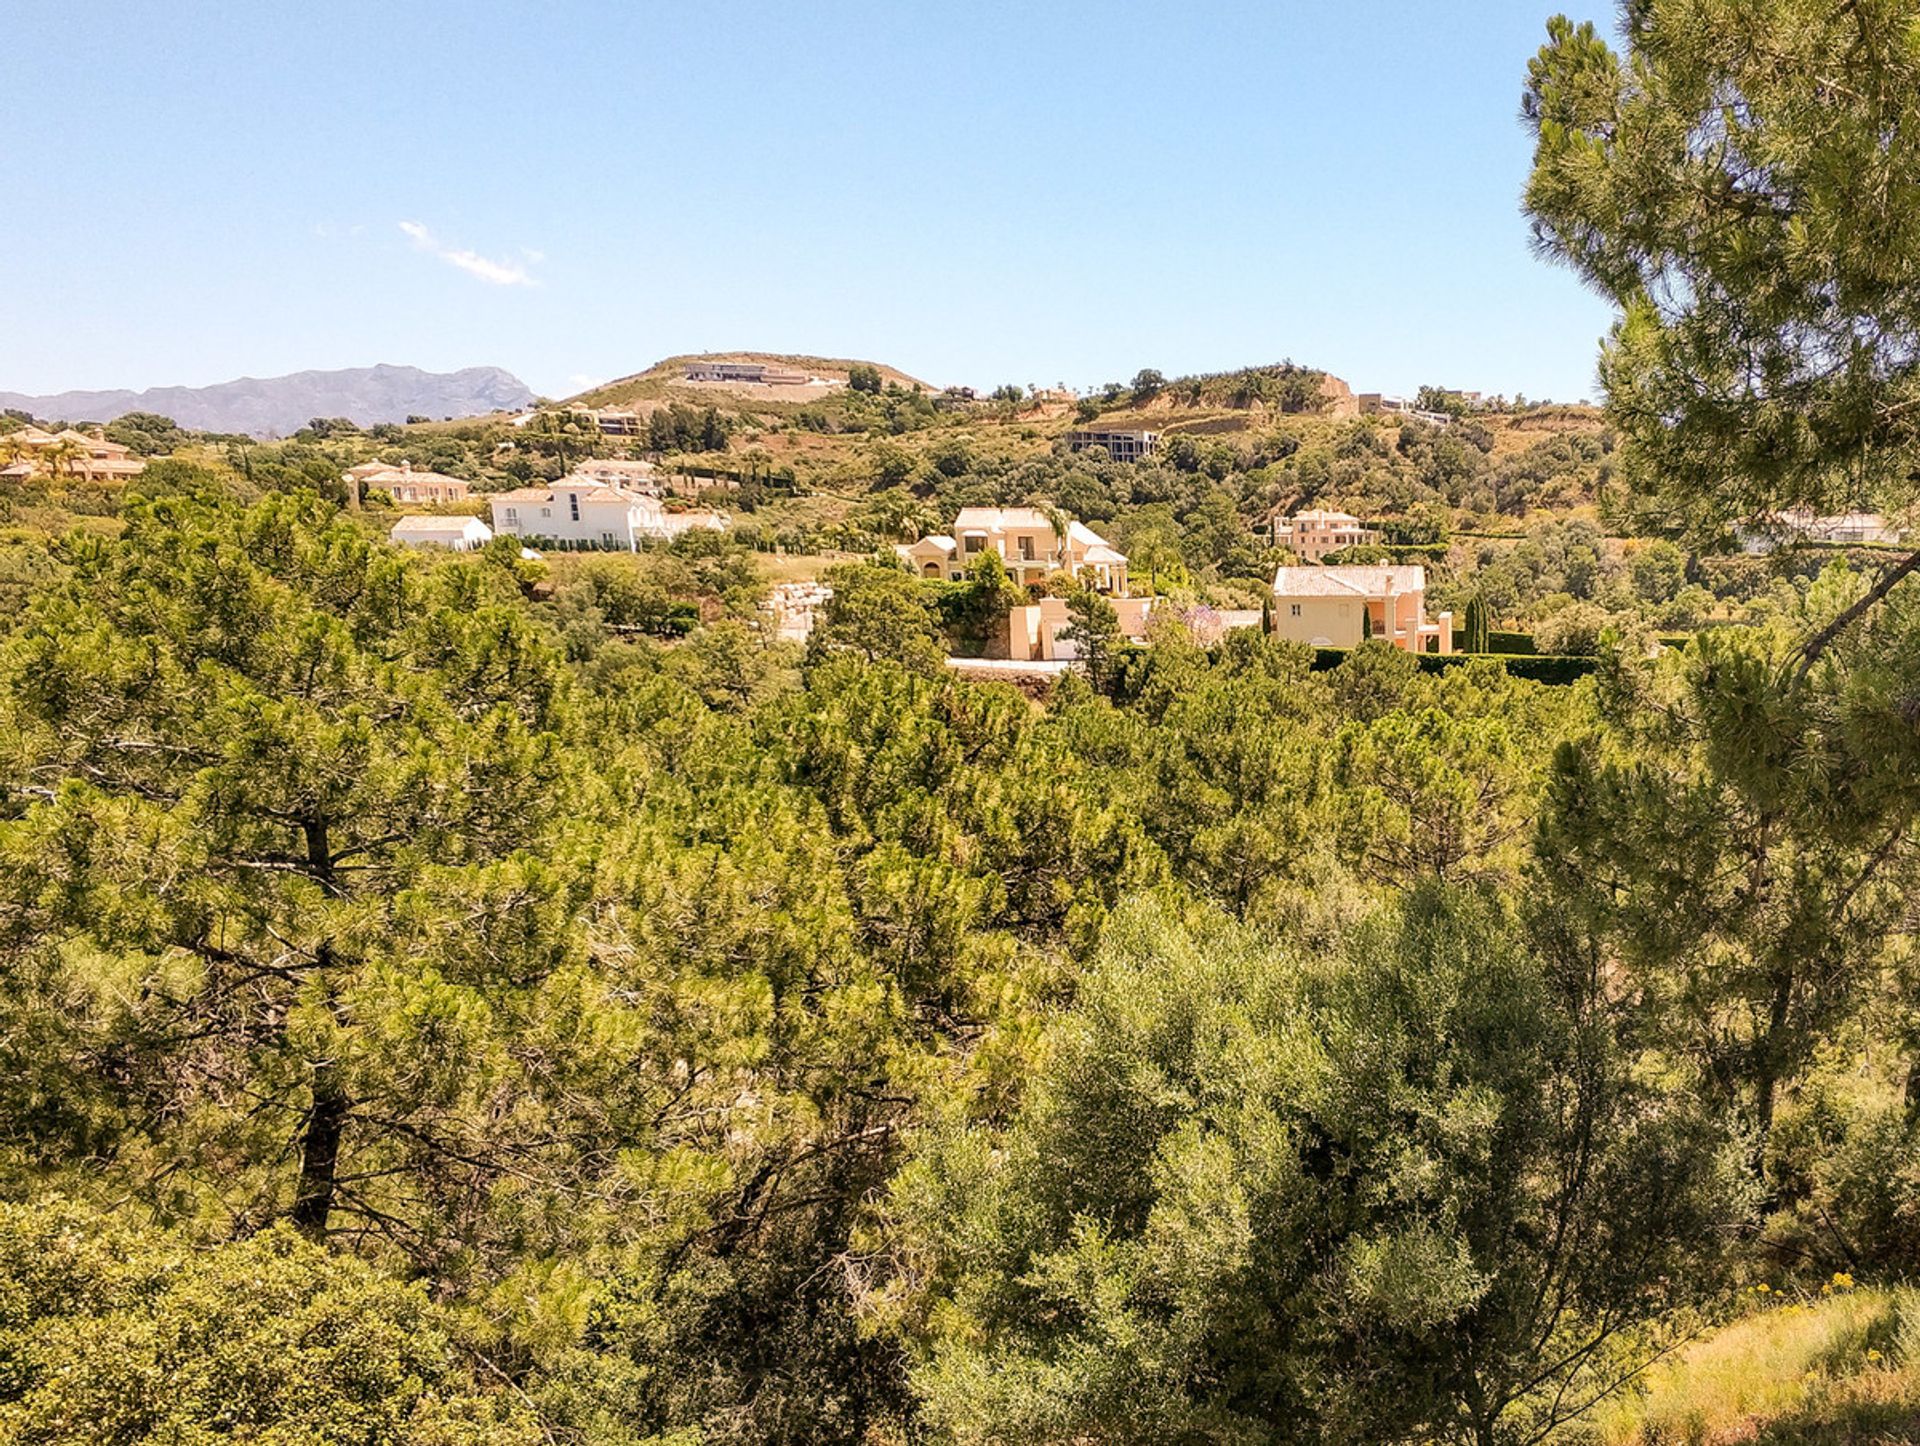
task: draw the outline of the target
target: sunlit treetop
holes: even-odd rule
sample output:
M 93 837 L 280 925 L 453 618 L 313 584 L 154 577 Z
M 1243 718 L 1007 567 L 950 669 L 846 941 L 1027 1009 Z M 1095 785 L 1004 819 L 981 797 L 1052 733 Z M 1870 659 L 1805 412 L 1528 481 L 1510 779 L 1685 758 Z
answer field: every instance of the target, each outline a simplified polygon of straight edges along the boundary
M 1897 0 L 1834 5 L 1817 0 L 1637 0 L 1625 7 L 1621 53 L 1588 25 L 1557 17 L 1530 71 L 1522 110 L 1538 141 L 1525 203 L 1540 251 L 1571 266 L 1623 311 L 1599 362 L 1608 409 L 1626 439 L 1635 485 L 1687 524 L 1705 525 L 1799 505 L 1827 511 L 1865 504 L 1905 512 L 1920 495 L 1920 9 Z

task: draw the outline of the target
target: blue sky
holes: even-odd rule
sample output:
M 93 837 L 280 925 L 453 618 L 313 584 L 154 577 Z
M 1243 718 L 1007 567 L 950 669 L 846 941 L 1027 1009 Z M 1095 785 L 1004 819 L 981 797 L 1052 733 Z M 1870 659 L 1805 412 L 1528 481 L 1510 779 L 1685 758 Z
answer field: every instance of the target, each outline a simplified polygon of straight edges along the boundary
M 1531 148 L 1516 115 L 1525 68 L 1552 6 L 1525 0 L 1442 3 L 921 3 L 917 0 L 711 0 L 698 4 L 231 0 L 11 0 L 0 58 L 0 181 L 13 202 L 0 237 L 0 390 L 187 384 L 387 361 L 439 369 L 500 364 L 556 396 L 680 352 L 747 348 L 877 358 L 936 383 L 1100 383 L 1151 365 L 1171 374 L 1290 359 L 1331 369 L 1361 389 L 1410 390 L 1422 381 L 1564 399 L 1588 394 L 1607 310 L 1566 272 L 1533 259 L 1518 206 Z

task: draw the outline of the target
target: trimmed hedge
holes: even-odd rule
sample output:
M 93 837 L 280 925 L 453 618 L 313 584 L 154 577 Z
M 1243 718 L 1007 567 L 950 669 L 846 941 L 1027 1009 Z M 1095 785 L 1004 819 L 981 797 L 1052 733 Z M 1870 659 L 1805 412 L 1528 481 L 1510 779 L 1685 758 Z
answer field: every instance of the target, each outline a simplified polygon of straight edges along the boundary
M 1598 665 L 1594 658 L 1568 656 L 1507 654 L 1492 652 L 1486 654 L 1413 654 L 1423 673 L 1440 674 L 1453 667 L 1465 665 L 1480 657 L 1490 658 L 1500 663 L 1511 676 L 1556 686 L 1568 685 L 1592 674 Z M 1313 671 L 1328 671 L 1343 664 L 1351 653 L 1350 649 L 1320 648 L 1314 651 Z
M 1568 685 L 1594 673 L 1597 667 L 1597 660 L 1591 657 L 1542 655 L 1504 655 L 1501 660 L 1511 676 L 1558 686 Z
M 1537 649 L 1533 634 L 1527 632 L 1495 630 L 1490 629 L 1488 633 L 1488 651 L 1493 653 L 1512 654 L 1537 654 Z

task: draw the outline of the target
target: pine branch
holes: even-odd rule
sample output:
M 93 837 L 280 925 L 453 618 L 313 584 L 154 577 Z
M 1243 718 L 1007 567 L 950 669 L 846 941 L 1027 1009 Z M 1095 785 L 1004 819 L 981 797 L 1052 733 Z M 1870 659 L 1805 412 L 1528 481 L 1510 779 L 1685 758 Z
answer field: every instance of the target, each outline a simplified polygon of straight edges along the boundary
M 1815 662 L 1842 633 L 1868 611 L 1886 597 L 1897 584 L 1920 567 L 1920 552 L 1915 552 L 1885 572 L 1869 591 L 1812 637 L 1801 649 L 1802 660 L 1795 674 L 1792 687 L 1797 691 L 1801 687 Z

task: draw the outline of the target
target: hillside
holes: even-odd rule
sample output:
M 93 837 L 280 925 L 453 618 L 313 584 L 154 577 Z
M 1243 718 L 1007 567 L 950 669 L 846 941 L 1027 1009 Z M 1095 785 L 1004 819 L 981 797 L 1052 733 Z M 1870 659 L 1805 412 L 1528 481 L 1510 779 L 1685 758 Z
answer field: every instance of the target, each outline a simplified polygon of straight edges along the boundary
M 301 372 L 267 379 L 244 378 L 203 387 L 164 386 L 140 390 L 70 391 L 47 396 L 0 391 L 0 408 L 20 410 L 48 420 L 105 423 L 134 411 L 162 414 L 189 429 L 260 436 L 288 435 L 315 417 L 345 417 L 363 426 L 404 421 L 410 417 L 467 417 L 525 405 L 534 395 L 515 375 L 496 367 L 472 367 L 449 373 L 431 373 L 415 367 L 382 364 L 363 368 Z
M 683 376 L 687 364 L 698 362 L 741 362 L 787 367 L 833 383 L 845 384 L 853 367 L 868 366 L 878 372 L 883 383 L 929 393 L 939 389 L 890 365 L 858 359 L 768 352 L 738 351 L 677 355 L 663 359 L 644 371 L 597 386 L 566 400 L 584 407 L 628 407 L 643 403 L 679 400 L 711 405 L 723 400 L 738 403 L 802 403 L 816 401 L 840 389 L 834 386 L 789 385 L 773 386 L 748 383 L 690 382 Z

